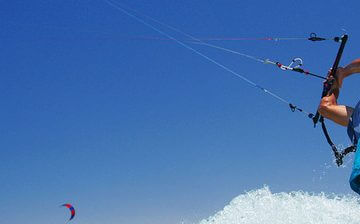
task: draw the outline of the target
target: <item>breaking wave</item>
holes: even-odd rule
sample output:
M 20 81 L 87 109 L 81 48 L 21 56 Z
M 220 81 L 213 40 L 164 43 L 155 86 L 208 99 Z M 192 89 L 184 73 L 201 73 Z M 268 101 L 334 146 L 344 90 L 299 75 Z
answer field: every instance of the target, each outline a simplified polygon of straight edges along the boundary
M 269 188 L 265 186 L 264 188 L 248 192 L 233 199 L 229 205 L 225 206 L 223 210 L 216 213 L 215 215 L 201 221 L 199 224 L 360 224 L 360 202 L 358 198 L 350 195 L 343 196 L 320 194 L 312 194 L 300 191 L 287 193 L 272 193 Z

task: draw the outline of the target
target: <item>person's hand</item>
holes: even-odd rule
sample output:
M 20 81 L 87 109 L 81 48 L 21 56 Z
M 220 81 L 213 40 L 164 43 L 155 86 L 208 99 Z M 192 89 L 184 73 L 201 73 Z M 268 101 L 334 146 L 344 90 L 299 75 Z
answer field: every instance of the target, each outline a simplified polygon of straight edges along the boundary
M 339 66 L 336 72 L 335 77 L 334 76 L 332 73 L 332 69 L 331 67 L 328 71 L 327 78 L 325 82 L 333 82 L 332 89 L 340 89 L 342 86 L 342 82 L 344 78 L 343 68 Z

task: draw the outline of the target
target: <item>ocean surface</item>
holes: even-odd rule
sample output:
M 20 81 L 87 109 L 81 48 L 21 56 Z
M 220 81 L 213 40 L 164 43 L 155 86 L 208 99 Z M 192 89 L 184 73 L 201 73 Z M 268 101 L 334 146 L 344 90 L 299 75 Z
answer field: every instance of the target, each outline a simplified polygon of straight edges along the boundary
M 322 194 L 312 194 L 300 191 L 285 193 L 272 193 L 270 189 L 266 187 L 245 193 L 236 197 L 227 205 L 223 209 L 212 216 L 199 222 L 199 224 L 360 224 L 360 201 L 357 197 L 350 195 L 343 196 Z

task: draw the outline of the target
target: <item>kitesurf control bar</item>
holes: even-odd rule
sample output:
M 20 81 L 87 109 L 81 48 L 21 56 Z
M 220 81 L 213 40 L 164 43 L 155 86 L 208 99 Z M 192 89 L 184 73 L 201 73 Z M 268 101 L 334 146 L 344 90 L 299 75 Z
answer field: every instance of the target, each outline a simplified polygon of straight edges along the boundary
M 334 91 L 333 86 L 337 80 L 336 74 L 338 67 L 339 63 L 341 59 L 344 48 L 348 39 L 348 35 L 344 35 L 340 38 L 334 38 L 335 41 L 340 42 L 341 42 L 336 58 L 327 80 L 325 81 L 323 85 L 323 89 L 321 98 L 322 98 L 330 94 Z M 356 142 L 357 144 L 356 138 L 352 145 L 348 147 L 342 151 L 339 151 L 336 146 L 332 141 L 329 135 L 325 124 L 324 117 L 320 115 L 318 111 L 317 111 L 315 117 L 314 115 L 313 120 L 314 128 L 318 122 L 319 120 L 321 123 L 322 129 L 326 139 L 329 145 L 330 145 L 333 152 L 336 160 L 336 164 L 339 166 L 343 164 L 343 157 L 348 153 L 356 151 Z
M 329 79 L 325 82 L 324 83 L 323 90 L 321 98 L 322 98 L 329 94 L 330 90 L 331 90 L 332 86 L 336 80 L 336 74 L 339 63 L 342 56 L 343 51 L 348 38 L 348 35 L 344 35 L 338 40 L 341 41 L 341 45 L 340 46 L 335 60 L 330 73 L 329 76 L 329 77 L 333 77 L 335 79 Z M 318 111 L 317 110 L 316 114 L 313 119 L 314 126 L 316 126 L 317 122 L 319 121 L 320 115 Z

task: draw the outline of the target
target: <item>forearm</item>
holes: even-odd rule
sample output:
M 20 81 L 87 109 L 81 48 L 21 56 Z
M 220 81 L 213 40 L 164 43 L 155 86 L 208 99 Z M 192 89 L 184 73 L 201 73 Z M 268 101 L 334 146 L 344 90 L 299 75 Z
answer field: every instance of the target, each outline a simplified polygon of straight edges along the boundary
M 360 58 L 358 59 L 356 59 L 346 66 L 344 68 L 344 74 L 345 72 L 344 78 L 349 76 L 353 74 L 360 73 Z
M 358 59 L 356 59 L 343 68 L 341 67 L 338 68 L 336 74 L 336 81 L 329 92 L 328 95 L 329 96 L 333 94 L 334 94 L 335 98 L 337 99 L 339 95 L 340 89 L 342 87 L 343 81 L 345 78 L 357 73 L 360 73 L 360 58 Z

